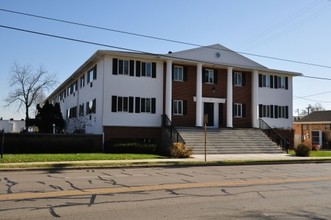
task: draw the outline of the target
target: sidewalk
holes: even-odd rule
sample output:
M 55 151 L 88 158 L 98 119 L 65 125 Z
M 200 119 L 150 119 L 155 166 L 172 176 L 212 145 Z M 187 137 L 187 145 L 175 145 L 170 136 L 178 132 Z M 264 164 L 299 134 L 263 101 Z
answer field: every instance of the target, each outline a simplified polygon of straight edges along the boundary
M 105 168 L 128 167 L 141 167 L 164 166 L 192 166 L 215 165 L 257 165 L 266 164 L 311 163 L 331 163 L 331 157 L 298 157 L 285 154 L 224 154 L 220 155 L 207 155 L 205 163 L 205 155 L 194 155 L 190 158 L 178 159 L 167 158 L 165 159 L 155 159 L 133 160 L 103 160 L 81 161 L 72 161 L 50 162 L 17 163 L 0 163 L 0 171 L 13 170 L 23 170 L 46 169 L 69 169 L 92 168 Z

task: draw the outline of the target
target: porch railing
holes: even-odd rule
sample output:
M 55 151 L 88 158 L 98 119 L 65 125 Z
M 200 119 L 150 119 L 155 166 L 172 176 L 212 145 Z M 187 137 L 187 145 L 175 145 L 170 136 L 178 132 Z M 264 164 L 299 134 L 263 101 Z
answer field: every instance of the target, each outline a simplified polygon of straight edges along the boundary
M 172 123 L 170 119 L 169 119 L 167 115 L 162 115 L 162 126 L 165 130 L 167 134 L 167 135 L 171 140 L 173 142 L 179 142 L 185 144 L 185 142 L 184 140 L 176 128 Z
M 288 153 L 290 143 L 283 137 L 273 128 L 268 125 L 264 120 L 260 118 L 259 121 L 259 128 L 273 141 L 279 145 L 282 149 Z

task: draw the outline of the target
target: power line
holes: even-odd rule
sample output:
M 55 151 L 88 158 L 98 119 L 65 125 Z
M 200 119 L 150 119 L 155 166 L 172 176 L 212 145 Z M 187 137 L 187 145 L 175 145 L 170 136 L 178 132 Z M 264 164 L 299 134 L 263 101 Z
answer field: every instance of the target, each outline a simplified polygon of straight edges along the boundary
M 169 55 L 163 54 L 152 53 L 134 49 L 127 48 L 111 45 L 100 43 L 84 40 L 57 35 L 40 32 L 30 30 L 19 28 L 9 26 L 1 25 L 0 23 L 0 28 L 4 28 L 14 30 L 28 33 L 45 36 L 59 39 L 77 42 L 81 43 L 94 45 L 99 46 L 121 50 L 138 53 L 155 56 L 160 56 L 165 57 L 174 58 L 174 57 Z M 175 57 L 177 59 L 182 60 L 189 61 L 200 62 L 200 60 L 196 60 L 187 58 Z
M 331 91 L 325 91 L 327 92 L 323 92 L 309 95 L 304 96 L 300 96 L 300 98 L 312 97 L 313 96 L 321 95 L 329 93 L 331 93 Z
M 304 75 L 300 77 L 315 79 L 324 80 L 331 80 L 331 78 L 319 77 Z
M 306 12 L 306 11 L 311 10 L 316 6 L 320 4 L 324 0 L 320 0 L 318 1 L 314 1 L 302 8 L 298 11 L 276 24 L 266 29 L 262 32 L 256 35 L 242 43 L 246 45 L 246 48 L 252 48 L 254 44 L 256 45 L 260 39 L 263 39 L 266 35 L 266 38 L 269 34 L 269 36 L 273 33 L 274 33 L 279 29 L 280 29 L 284 26 L 297 18 Z M 247 44 L 251 44 L 251 46 L 249 47 L 247 47 Z M 271 35 L 271 37 L 269 39 L 273 37 Z
M 294 30 L 300 25 L 302 25 L 306 23 L 312 19 L 315 18 L 323 13 L 328 10 L 331 6 L 331 5 L 329 5 L 325 7 L 320 9 L 314 13 L 307 17 L 302 20 L 300 20 L 296 22 L 292 25 L 288 27 L 279 33 L 264 40 L 264 42 L 270 42 L 278 38 L 280 37 L 278 36 L 283 36 L 283 35 L 288 33 Z
M 60 39 L 77 42 L 87 44 L 106 47 L 121 50 L 139 53 L 157 56 L 160 56 L 174 58 L 172 57 L 167 55 L 161 54 L 152 53 L 144 51 L 142 51 L 134 49 L 127 48 L 111 45 L 100 43 L 84 40 L 73 38 L 67 37 L 51 34 L 40 32 L 24 29 L 13 27 L 2 25 L 0 23 L 0 28 L 2 28 L 14 30 L 28 33 L 40 35 L 55 38 Z M 324 80 L 331 80 L 331 78 L 317 77 L 304 75 L 300 77 L 317 79 Z M 177 58 L 179 59 L 189 61 L 197 61 L 197 60 L 182 58 Z
M 310 99 L 304 97 L 294 96 L 292 97 L 296 98 L 303 99 L 308 101 L 322 103 L 331 103 L 331 101 L 325 101 Z
M 72 38 L 56 35 L 40 32 L 24 29 L 13 27 L 2 25 L 0 23 L 0 27 L 3 28 L 14 30 L 18 31 L 25 32 L 33 34 L 41 35 L 49 37 L 55 38 L 72 41 L 88 44 L 100 46 L 117 49 L 122 50 L 130 51 L 132 52 L 145 53 L 146 55 L 146 52 L 141 51 L 127 48 L 110 45 L 83 40 Z
M 191 46 L 196 46 L 200 47 L 202 45 L 191 43 L 187 43 L 187 42 L 169 39 L 158 37 L 142 34 L 125 31 L 109 28 L 93 25 L 76 22 L 72 21 L 55 18 L 43 16 L 22 12 L 15 11 L 6 9 L 0 8 L 0 11 L 16 14 L 43 19 L 58 22 L 63 23 L 80 26 L 85 27 L 102 30 L 105 31 L 117 32 L 118 33 L 130 35 L 157 40 L 164 41 L 173 42 L 171 43 L 185 44 Z
M 157 40 L 164 41 L 181 44 L 198 47 L 205 47 L 205 46 L 193 43 L 191 43 L 169 39 L 147 35 L 130 32 L 119 30 L 108 28 L 92 25 L 75 22 L 66 20 L 48 17 L 22 12 L 15 11 L 6 9 L 0 8 L 0 11 L 22 15 L 27 16 L 43 19 L 59 22 L 91 28 L 107 31 L 115 32 L 130 35 L 147 38 Z M 213 49 L 217 49 L 229 52 L 241 54 L 251 56 L 262 58 L 277 60 L 279 61 L 295 63 L 300 64 L 312 66 L 326 68 L 331 69 L 331 66 L 313 63 L 293 60 L 282 58 L 269 56 L 250 53 L 237 51 L 233 51 L 228 49 L 214 48 L 216 47 L 209 46 L 209 48 Z M 7 26 L 1 26 L 4 28 L 15 29 Z M 41 34 L 44 35 L 49 35 L 47 34 Z M 103 45 L 98 45 L 101 46 L 105 46 Z M 30 32 L 31 33 L 34 31 Z M 117 47 L 112 47 L 115 48 Z

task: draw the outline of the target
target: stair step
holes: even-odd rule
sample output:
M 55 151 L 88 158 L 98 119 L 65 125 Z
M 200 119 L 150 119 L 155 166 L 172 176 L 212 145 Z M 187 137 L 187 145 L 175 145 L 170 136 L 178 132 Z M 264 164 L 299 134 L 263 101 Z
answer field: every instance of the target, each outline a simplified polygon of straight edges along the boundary
M 261 153 L 281 153 L 282 151 L 280 147 L 275 143 L 270 140 L 261 130 L 257 129 L 207 129 L 207 135 L 206 133 L 207 143 L 207 154 L 238 154 Z M 203 129 L 199 128 L 177 128 L 180 134 L 186 142 L 186 146 L 193 148 L 193 154 L 204 154 L 205 149 L 205 133 Z

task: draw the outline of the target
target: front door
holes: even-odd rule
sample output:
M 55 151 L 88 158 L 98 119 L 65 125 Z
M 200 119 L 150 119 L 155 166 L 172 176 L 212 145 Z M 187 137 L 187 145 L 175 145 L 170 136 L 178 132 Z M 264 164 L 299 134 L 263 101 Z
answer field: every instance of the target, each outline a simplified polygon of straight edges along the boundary
M 207 115 L 208 115 L 207 127 L 208 126 L 214 126 L 214 103 L 204 103 L 204 114 Z

